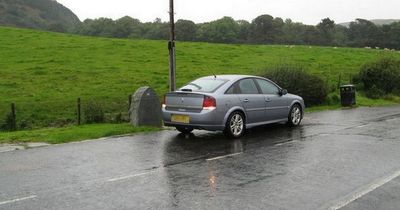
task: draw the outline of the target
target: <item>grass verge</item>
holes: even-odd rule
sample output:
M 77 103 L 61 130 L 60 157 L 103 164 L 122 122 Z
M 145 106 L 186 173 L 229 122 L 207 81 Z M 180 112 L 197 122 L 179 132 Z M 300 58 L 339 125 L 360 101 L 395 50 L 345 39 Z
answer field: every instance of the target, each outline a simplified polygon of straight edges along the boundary
M 82 98 L 82 108 L 86 107 L 91 102 L 95 102 L 101 105 L 109 119 L 114 119 L 121 113 L 127 112 L 128 106 L 128 95 L 132 94 L 137 88 L 144 86 L 152 86 L 160 96 L 168 91 L 168 50 L 165 49 L 166 41 L 115 39 L 79 36 L 5 27 L 0 27 L 0 125 L 10 110 L 10 104 L 15 102 L 17 113 L 17 123 L 19 128 L 26 129 L 63 126 L 75 122 L 76 118 L 76 104 L 77 98 Z M 400 53 L 381 50 L 346 48 L 296 46 L 292 48 L 282 45 L 237 45 L 179 42 L 177 46 L 177 87 L 199 77 L 214 74 L 260 74 L 265 68 L 284 63 L 302 66 L 311 74 L 319 76 L 331 86 L 337 85 L 340 77 L 342 85 L 349 82 L 350 78 L 360 70 L 360 66 L 369 61 L 385 56 L 400 58 Z
M 0 144 L 10 144 L 32 142 L 43 142 L 51 144 L 58 144 L 79 141 L 90 139 L 94 139 L 111 136 L 144 132 L 156 131 L 160 130 L 159 128 L 147 127 L 134 127 L 128 124 L 93 124 L 89 125 L 75 126 L 71 126 L 60 128 L 49 128 L 36 130 L 32 130 L 9 132 L 0 132 Z
M 356 99 L 357 103 L 356 107 L 372 107 L 387 106 L 400 105 L 400 97 L 396 96 L 387 96 L 381 99 L 371 99 L 365 96 L 366 95 L 362 92 L 357 92 L 357 94 Z M 340 105 L 340 101 L 339 103 L 331 104 L 326 104 L 318 106 L 308 107 L 305 112 L 315 112 L 333 110 L 344 108 Z
M 0 144 L 18 144 L 30 142 L 42 142 L 52 144 L 57 144 L 80 141 L 90 139 L 94 139 L 118 135 L 131 134 L 141 132 L 147 132 L 158 131 L 162 129 L 151 127 L 134 127 L 126 123 L 124 124 L 93 124 L 78 126 L 70 126 L 59 128 L 49 128 L 34 130 L 30 130 L 10 132 L 0 132 Z M 396 96 L 389 96 L 384 99 L 370 99 L 366 97 L 361 93 L 357 93 L 357 107 L 364 106 L 362 107 L 400 105 L 400 97 Z M 306 113 L 340 109 L 343 108 L 338 104 L 331 105 L 324 105 L 306 108 Z

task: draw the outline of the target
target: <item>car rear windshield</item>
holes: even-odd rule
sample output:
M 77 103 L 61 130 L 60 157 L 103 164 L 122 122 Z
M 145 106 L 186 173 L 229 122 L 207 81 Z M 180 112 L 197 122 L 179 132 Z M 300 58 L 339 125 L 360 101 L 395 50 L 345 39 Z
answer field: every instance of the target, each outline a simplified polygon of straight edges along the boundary
M 217 79 L 199 79 L 192 82 L 181 88 L 179 89 L 182 91 L 187 91 L 206 92 L 210 93 L 214 92 L 220 87 L 228 81 L 229 80 Z

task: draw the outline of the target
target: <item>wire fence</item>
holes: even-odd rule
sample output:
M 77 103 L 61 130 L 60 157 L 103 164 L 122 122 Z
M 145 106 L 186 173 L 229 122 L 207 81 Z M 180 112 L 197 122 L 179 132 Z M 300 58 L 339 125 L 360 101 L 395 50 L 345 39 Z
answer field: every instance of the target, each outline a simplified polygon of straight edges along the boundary
M 74 99 L 45 101 L 18 101 L 6 103 L 7 102 L 0 103 L 0 131 L 9 131 L 30 129 L 48 127 L 62 127 L 68 125 L 78 125 L 96 123 L 120 123 L 129 121 L 130 96 L 127 96 L 126 99 L 118 98 L 88 98 L 82 97 Z

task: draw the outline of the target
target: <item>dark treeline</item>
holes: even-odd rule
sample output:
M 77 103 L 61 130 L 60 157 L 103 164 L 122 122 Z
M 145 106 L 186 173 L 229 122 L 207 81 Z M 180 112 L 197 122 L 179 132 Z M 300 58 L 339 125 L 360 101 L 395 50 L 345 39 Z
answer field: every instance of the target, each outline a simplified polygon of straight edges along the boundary
M 294 22 L 289 19 L 274 18 L 269 15 L 261 15 L 250 22 L 243 20 L 235 20 L 230 17 L 225 17 L 211 22 L 196 24 L 189 20 L 178 20 L 176 23 L 176 39 L 180 41 L 195 41 L 219 43 L 238 43 L 261 44 L 315 45 L 330 46 L 375 47 L 394 49 L 400 49 L 400 22 L 396 22 L 388 25 L 376 25 L 372 22 L 362 19 L 358 19 L 350 23 L 349 27 L 339 25 L 329 18 L 322 19 L 320 23 L 315 26 Z M 143 23 L 139 20 L 127 16 L 114 21 L 114 20 L 106 18 L 92 19 L 87 19 L 75 28 L 74 33 L 85 35 L 122 38 L 129 38 L 152 39 L 167 40 L 169 37 L 169 23 L 157 19 L 153 22 L 149 22 Z

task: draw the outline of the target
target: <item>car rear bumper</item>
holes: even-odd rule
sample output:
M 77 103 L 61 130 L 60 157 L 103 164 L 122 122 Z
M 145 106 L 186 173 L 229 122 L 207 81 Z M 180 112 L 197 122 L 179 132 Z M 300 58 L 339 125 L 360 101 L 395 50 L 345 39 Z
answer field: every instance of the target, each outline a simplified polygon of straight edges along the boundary
M 164 125 L 166 126 L 173 127 L 179 126 L 192 128 L 194 129 L 209 130 L 211 131 L 224 130 L 223 119 L 217 119 L 219 118 L 216 110 L 202 110 L 201 112 L 197 113 L 188 112 L 170 111 L 164 108 L 162 109 Z M 184 115 L 189 116 L 190 119 L 188 124 L 184 123 L 172 122 L 171 119 L 173 114 L 178 115 Z

